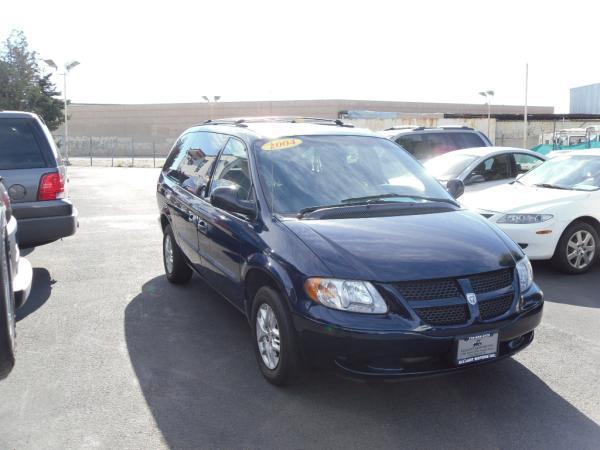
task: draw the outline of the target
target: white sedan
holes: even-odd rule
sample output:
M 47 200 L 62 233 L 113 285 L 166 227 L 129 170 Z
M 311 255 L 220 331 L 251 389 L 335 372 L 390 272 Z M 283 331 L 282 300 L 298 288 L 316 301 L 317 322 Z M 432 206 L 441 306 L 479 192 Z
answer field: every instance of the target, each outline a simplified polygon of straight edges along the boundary
M 428 172 L 444 185 L 451 179 L 458 179 L 464 182 L 466 193 L 480 191 L 497 185 L 509 183 L 519 176 L 536 167 L 545 161 L 547 157 L 529 150 L 509 147 L 480 147 L 452 151 L 427 160 L 424 165 Z
M 462 201 L 463 205 L 476 210 L 496 224 L 524 249 L 531 260 L 552 260 L 553 265 L 560 270 L 569 273 L 582 273 L 588 270 L 598 258 L 600 239 L 600 150 L 581 150 L 554 157 L 521 177 L 511 184 L 494 187 L 483 192 L 473 193 Z

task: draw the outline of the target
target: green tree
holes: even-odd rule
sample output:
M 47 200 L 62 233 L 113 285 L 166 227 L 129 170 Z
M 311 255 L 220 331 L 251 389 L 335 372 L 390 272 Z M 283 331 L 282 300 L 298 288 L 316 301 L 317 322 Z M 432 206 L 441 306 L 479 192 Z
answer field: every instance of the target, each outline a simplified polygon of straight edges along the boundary
M 64 120 L 64 102 L 57 98 L 60 94 L 50 79 L 51 73 L 44 74 L 40 68 L 37 53 L 30 50 L 27 40 L 23 32 L 14 30 L 0 48 L 0 110 L 22 110 L 34 112 L 41 116 L 51 130 L 55 130 Z

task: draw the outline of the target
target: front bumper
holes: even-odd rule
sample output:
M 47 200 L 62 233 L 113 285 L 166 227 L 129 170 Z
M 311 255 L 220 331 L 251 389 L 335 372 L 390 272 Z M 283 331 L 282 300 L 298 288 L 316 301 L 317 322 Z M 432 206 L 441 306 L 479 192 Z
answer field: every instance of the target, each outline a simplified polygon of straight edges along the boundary
M 543 260 L 552 259 L 561 234 L 556 222 L 551 221 L 535 224 L 495 224 L 514 241 L 519 244 L 530 260 Z
M 18 226 L 14 216 L 10 218 L 7 227 L 7 231 L 9 247 L 11 273 L 15 304 L 16 308 L 20 308 L 26 301 L 29 296 L 31 290 L 33 275 L 32 267 L 29 261 L 21 256 L 19 247 L 16 242 Z
M 33 271 L 31 264 L 26 258 L 20 257 L 18 261 L 18 267 L 16 277 L 13 278 L 13 288 L 15 300 L 15 307 L 18 308 L 22 307 L 30 295 L 32 285 Z
M 336 368 L 351 376 L 387 378 L 398 378 L 429 375 L 457 371 L 499 360 L 511 356 L 528 346 L 533 340 L 533 331 L 539 324 L 542 318 L 543 306 L 542 293 L 538 291 L 530 298 L 524 298 L 524 309 L 504 319 L 491 323 L 476 323 L 463 327 L 439 328 L 384 331 L 353 330 L 322 322 L 299 315 L 294 315 L 294 323 L 299 336 L 305 356 L 315 366 Z M 496 329 L 499 333 L 499 352 L 497 358 L 458 367 L 454 362 L 455 347 L 457 337 Z

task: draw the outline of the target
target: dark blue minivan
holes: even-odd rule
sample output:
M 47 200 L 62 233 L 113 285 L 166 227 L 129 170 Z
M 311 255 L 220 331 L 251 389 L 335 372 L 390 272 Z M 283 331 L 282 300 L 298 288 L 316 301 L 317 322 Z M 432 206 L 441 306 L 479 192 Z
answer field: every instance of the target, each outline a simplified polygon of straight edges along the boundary
M 392 142 L 369 131 L 356 129 L 338 120 L 283 118 L 213 120 L 185 131 L 174 145 L 157 182 L 157 196 L 163 234 L 163 252 L 166 277 L 173 283 L 187 283 L 194 271 L 249 319 L 258 365 L 268 381 L 279 385 L 289 383 L 306 365 L 334 367 L 352 375 L 388 378 L 448 372 L 491 362 L 513 355 L 530 344 L 542 316 L 543 294 L 533 281 L 532 267 L 520 247 L 481 215 L 462 209 L 455 200 L 462 190 L 461 182 L 449 182 L 450 193 L 425 172 L 420 163 Z

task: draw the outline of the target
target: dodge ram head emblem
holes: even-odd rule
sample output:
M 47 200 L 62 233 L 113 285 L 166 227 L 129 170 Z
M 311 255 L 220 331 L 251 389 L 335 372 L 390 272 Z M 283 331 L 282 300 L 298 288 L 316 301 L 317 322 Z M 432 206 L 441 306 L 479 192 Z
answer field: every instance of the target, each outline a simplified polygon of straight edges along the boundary
M 475 294 L 473 293 L 467 293 L 466 296 L 466 298 L 469 304 L 471 305 L 475 305 L 477 302 L 477 298 Z

